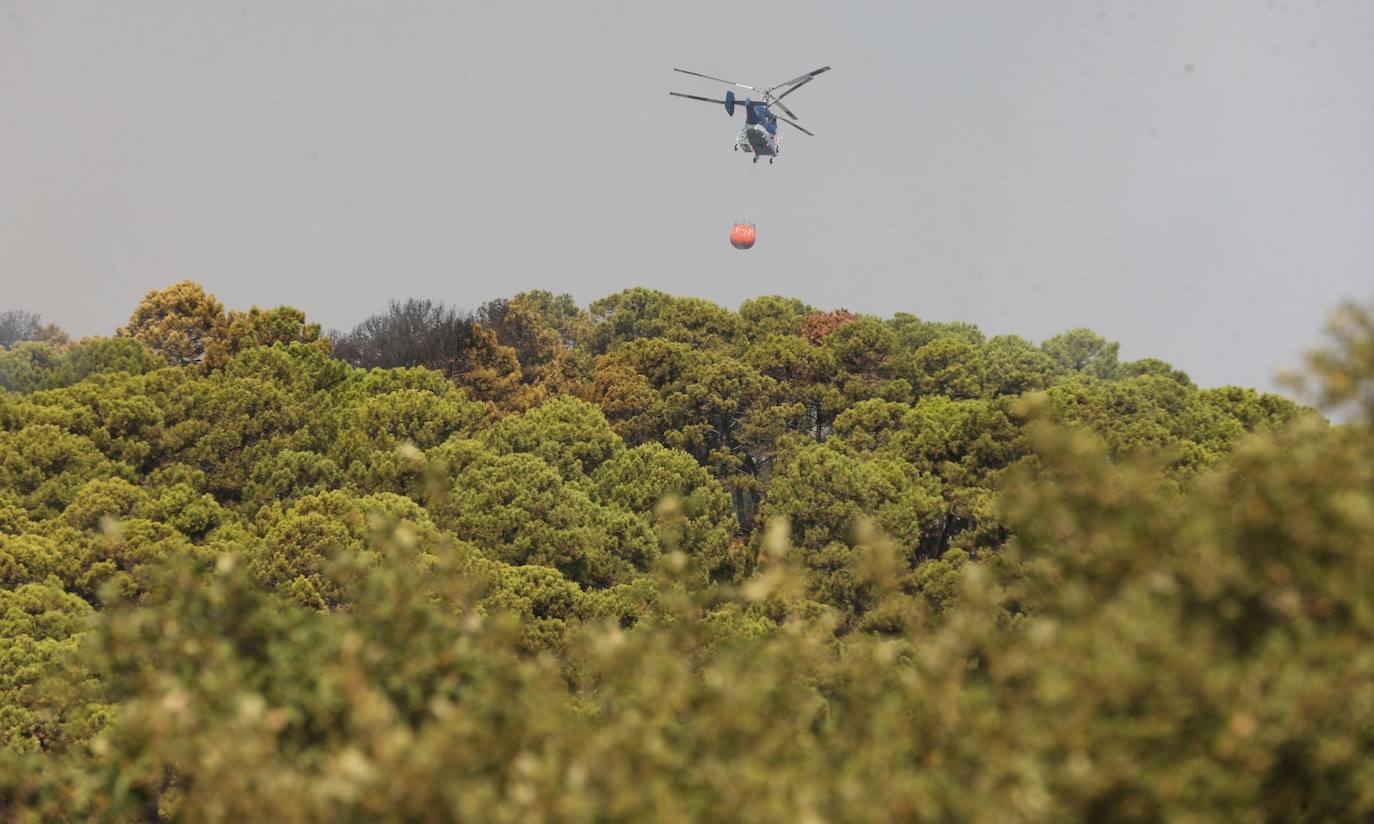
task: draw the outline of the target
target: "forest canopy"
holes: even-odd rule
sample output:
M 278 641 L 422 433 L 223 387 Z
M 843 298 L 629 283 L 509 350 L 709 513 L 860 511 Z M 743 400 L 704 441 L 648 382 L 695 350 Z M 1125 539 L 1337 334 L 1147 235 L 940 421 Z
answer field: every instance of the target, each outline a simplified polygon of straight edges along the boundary
M 465 310 L 432 300 L 398 300 L 350 330 L 325 333 L 296 307 L 234 311 L 189 280 L 148 294 L 114 336 L 74 340 L 25 311 L 0 315 L 0 820 L 1025 820 L 1323 820 L 1374 815 L 1374 313 L 1343 306 L 1297 387 L 1342 424 L 1278 395 L 1240 387 L 1202 388 L 1163 360 L 1120 361 L 1117 343 L 1084 328 L 1037 342 L 903 313 L 881 318 L 770 295 L 728 307 L 632 288 L 581 307 L 567 295 L 531 291 Z

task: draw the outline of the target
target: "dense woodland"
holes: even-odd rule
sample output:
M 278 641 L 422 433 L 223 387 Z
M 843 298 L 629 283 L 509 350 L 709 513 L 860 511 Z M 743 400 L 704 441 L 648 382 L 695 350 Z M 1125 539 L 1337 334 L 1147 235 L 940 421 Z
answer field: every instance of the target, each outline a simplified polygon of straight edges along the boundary
M 634 288 L 580 307 L 568 296 L 534 291 L 466 310 L 433 301 L 397 301 L 351 330 L 325 333 L 296 308 L 233 310 L 188 281 L 148 294 L 114 336 L 75 341 L 28 312 L 0 313 L 0 820 L 836 821 L 1363 820 L 1374 810 L 1374 314 L 1343 306 L 1298 390 L 1342 424 L 1282 397 L 1239 387 L 1203 389 L 1162 360 L 1119 361 L 1116 343 L 1083 328 L 1037 342 L 901 313 L 882 319 L 770 296 L 727 307 Z

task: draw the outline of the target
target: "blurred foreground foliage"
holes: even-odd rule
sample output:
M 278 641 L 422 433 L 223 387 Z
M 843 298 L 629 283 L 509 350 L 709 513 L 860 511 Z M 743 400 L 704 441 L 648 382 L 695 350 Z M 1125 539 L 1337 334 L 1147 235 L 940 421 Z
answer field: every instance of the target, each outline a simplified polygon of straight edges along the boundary
M 1115 346 L 1081 329 L 1039 347 L 900 315 L 887 323 L 761 298 L 735 313 L 634 290 L 599 303 L 589 318 L 549 299 L 497 313 L 500 336 L 547 317 L 540 350 L 599 351 L 587 398 L 565 392 L 517 411 L 470 395 L 441 372 L 420 368 L 359 369 L 336 361 L 311 340 L 241 347 L 221 365 L 155 367 L 121 350 L 115 367 L 0 400 L 0 819 L 20 821 L 649 820 L 868 821 L 1361 820 L 1374 816 L 1374 330 L 1366 308 L 1345 306 L 1306 375 L 1313 398 L 1345 407 L 1341 425 L 1245 390 L 1198 390 L 1164 363 L 1116 364 Z M 183 353 L 196 325 L 146 312 Z M 704 359 L 715 334 L 743 353 Z M 765 406 L 729 407 L 750 392 L 769 396 Z M 976 355 L 976 380 L 950 365 Z

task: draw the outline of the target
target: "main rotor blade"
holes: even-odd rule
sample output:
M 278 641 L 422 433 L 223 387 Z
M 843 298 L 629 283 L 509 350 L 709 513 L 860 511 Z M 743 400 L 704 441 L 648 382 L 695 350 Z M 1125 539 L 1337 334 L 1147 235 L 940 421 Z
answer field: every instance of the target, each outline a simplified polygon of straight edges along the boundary
M 772 104 L 776 104 L 784 113 L 793 118 L 798 117 L 789 108 L 780 102 L 782 98 L 811 82 L 816 76 L 830 68 L 826 67 L 810 74 L 789 82 L 791 85 L 778 95 L 774 96 L 771 93 L 771 89 L 766 92 L 766 96 L 770 98 Z M 786 86 L 790 84 L 780 84 Z
M 814 78 L 809 77 L 788 89 L 787 89 L 780 94 L 772 97 L 774 101 L 778 100 L 804 86 Z
M 791 117 L 796 118 L 797 116 L 787 107 L 780 102 L 777 98 L 774 98 L 769 101 L 768 105 L 773 106 L 777 106 L 782 112 Z
M 779 116 L 779 119 L 787 123 L 805 134 L 809 136 L 815 136 L 813 133 L 798 124 L 787 118 Z
M 678 68 L 675 68 L 674 71 L 732 85 L 754 91 L 765 91 L 755 87 L 699 73 Z
M 830 66 L 825 66 L 812 71 L 788 81 L 776 85 L 765 90 L 769 92 L 796 84 L 799 85 L 829 70 Z
M 716 104 L 726 105 L 726 100 L 714 99 L 705 97 L 674 92 L 670 92 L 670 95 Z M 739 101 L 739 105 L 743 105 L 742 101 Z

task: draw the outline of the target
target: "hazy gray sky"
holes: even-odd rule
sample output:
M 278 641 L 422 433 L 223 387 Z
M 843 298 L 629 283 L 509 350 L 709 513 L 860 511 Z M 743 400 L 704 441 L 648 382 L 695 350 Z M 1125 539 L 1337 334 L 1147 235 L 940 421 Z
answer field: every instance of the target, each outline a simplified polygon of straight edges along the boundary
M 111 333 L 148 289 L 192 277 L 232 307 L 293 303 L 327 327 L 348 327 L 395 297 L 435 297 L 469 307 L 531 287 L 570 292 L 582 303 L 634 284 L 708 298 L 732 307 L 750 296 L 780 292 L 826 308 L 976 322 L 990 333 L 1016 332 L 1035 340 L 1084 324 L 1121 343 L 1123 357 L 1161 356 L 1208 384 L 1261 385 L 1318 337 L 1324 314 L 1341 297 L 1374 297 L 1374 6 L 1369 0 L 1083 2 L 525 2 L 0 2 L 0 308 L 28 308 L 78 334 Z M 674 66 L 767 86 L 827 63 L 833 70 L 787 99 L 816 138 L 786 131 L 778 164 L 754 166 L 730 149 L 742 118 L 667 95 L 669 89 L 719 97 L 723 86 L 672 72 Z M 730 223 L 746 216 L 759 224 L 756 248 L 739 253 L 726 241 Z

